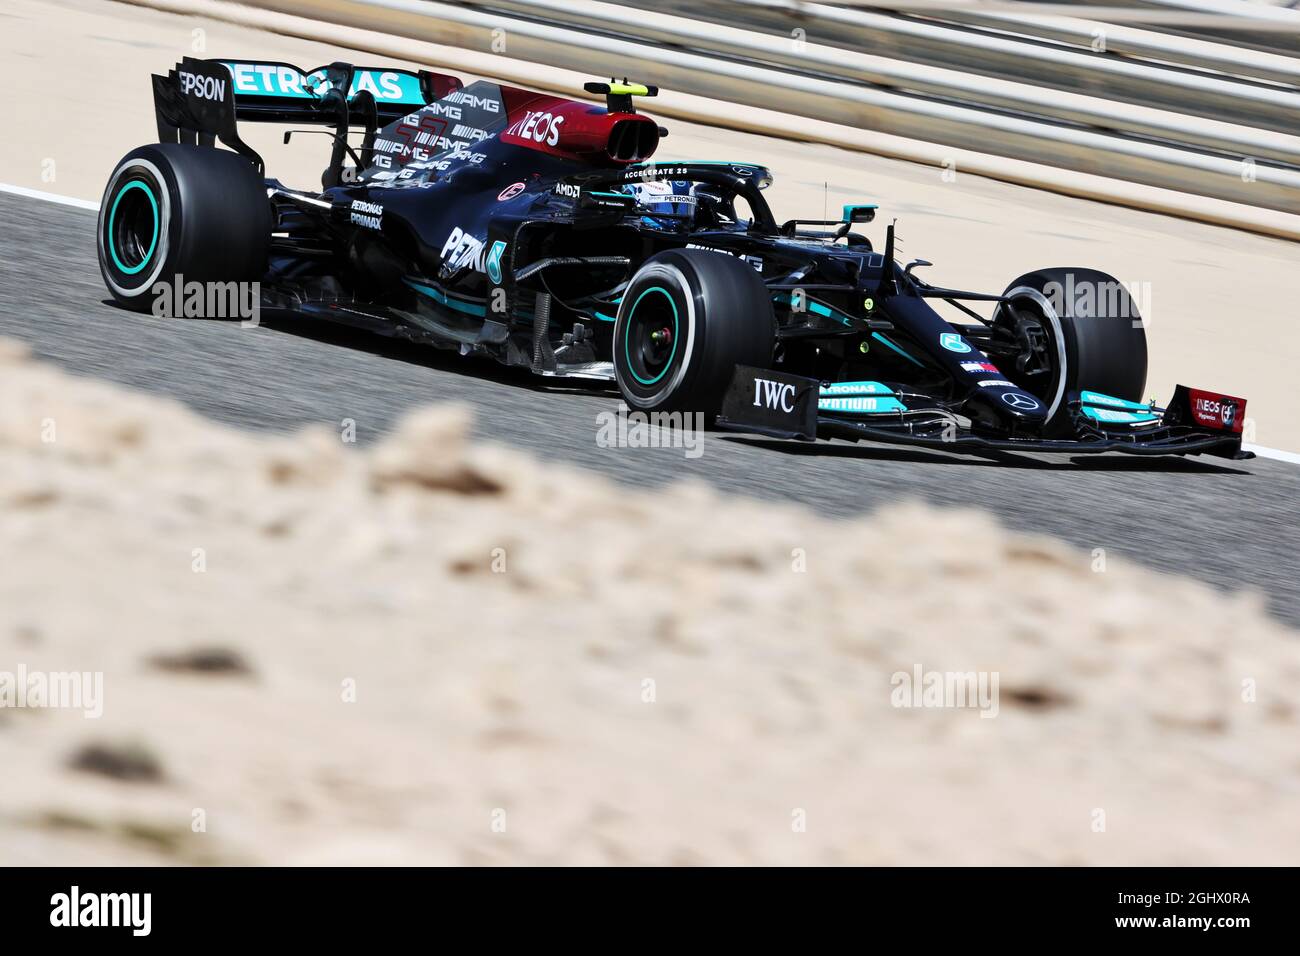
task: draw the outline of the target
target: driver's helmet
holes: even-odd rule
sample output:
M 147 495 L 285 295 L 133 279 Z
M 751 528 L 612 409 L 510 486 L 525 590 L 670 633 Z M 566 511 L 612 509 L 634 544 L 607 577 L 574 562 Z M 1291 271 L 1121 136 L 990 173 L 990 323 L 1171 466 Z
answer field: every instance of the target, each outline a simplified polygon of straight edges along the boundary
M 688 181 L 666 181 L 656 180 L 624 186 L 624 191 L 636 197 L 645 224 L 660 229 L 671 229 L 691 225 L 694 220 L 697 202 L 693 184 Z

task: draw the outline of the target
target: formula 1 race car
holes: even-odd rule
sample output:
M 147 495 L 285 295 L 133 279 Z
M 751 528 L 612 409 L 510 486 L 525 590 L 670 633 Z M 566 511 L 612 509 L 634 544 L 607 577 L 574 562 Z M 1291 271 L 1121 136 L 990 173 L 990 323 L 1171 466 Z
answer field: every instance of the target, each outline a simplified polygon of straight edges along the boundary
M 152 77 L 160 143 L 134 149 L 112 171 L 98 221 L 98 262 L 113 298 L 131 309 L 149 309 L 156 285 L 176 275 L 207 283 L 257 283 L 261 306 L 363 327 L 554 376 L 613 380 L 630 408 L 647 413 L 700 412 L 721 427 L 806 439 L 834 436 L 960 449 L 1215 455 L 1240 459 L 1245 401 L 1180 385 L 1166 408 L 1142 400 L 1148 361 L 1144 329 L 1128 291 L 1111 276 L 1084 268 L 1040 269 L 1018 277 L 1000 294 L 965 292 L 930 284 L 916 273 L 927 261 L 895 262 L 894 225 L 887 226 L 880 251 L 854 228 L 875 219 L 875 204 L 848 204 L 839 220 L 775 220 L 764 195 L 772 175 L 754 162 L 648 162 L 668 132 L 633 106 L 656 88 L 620 81 L 585 84 L 604 106 L 486 82 L 464 85 L 452 75 L 336 64 L 305 72 L 287 64 L 186 59 L 167 75 Z M 321 190 L 299 190 L 265 177 L 262 158 L 239 137 L 236 120 L 325 125 L 333 143 Z

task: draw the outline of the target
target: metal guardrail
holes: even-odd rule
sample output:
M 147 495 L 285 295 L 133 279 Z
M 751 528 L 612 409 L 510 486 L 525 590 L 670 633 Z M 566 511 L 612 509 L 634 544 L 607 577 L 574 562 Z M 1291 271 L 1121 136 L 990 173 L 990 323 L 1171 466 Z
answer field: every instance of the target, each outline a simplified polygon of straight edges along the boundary
M 1066 4 L 1084 3 L 1090 5 L 1133 7 L 1153 11 L 1153 23 L 1159 23 L 1161 30 L 1181 35 L 1201 37 L 1249 48 L 1292 56 L 1300 55 L 1300 11 L 1243 0 L 1061 0 Z
M 954 105 L 996 109 L 1027 118 L 1063 121 L 1084 128 L 1134 134 L 1152 142 L 1183 144 L 1236 157 L 1250 156 L 1287 165 L 1300 164 L 1300 137 L 1152 108 L 1148 105 L 1110 102 L 1093 97 L 997 78 L 973 78 L 967 73 L 909 61 L 870 55 L 833 46 L 791 41 L 791 37 L 731 28 L 712 23 L 643 12 L 636 21 L 636 37 L 643 42 L 657 43 L 685 51 L 724 55 L 736 61 L 774 66 L 807 76 L 833 78 L 893 91 L 922 94 Z M 603 3 L 574 4 L 569 0 L 486 0 L 485 7 L 532 15 L 539 23 L 561 24 L 611 37 L 627 35 L 626 9 Z M 1229 90 L 1234 97 L 1248 96 L 1251 90 L 1233 87 Z M 469 0 L 468 6 L 481 8 L 485 5 Z
M 818 3 L 783 0 L 746 0 L 728 3 L 662 0 L 660 6 L 723 26 L 739 26 L 788 38 L 797 30 L 808 45 L 825 45 L 984 76 L 1012 79 L 1037 86 L 1273 130 L 1296 130 L 1300 99 L 1298 90 L 1242 81 L 1211 63 L 1192 71 L 1095 51 L 1088 46 L 1029 41 L 1008 33 L 1005 25 L 996 31 L 973 26 Z M 523 13 L 535 5 L 533 0 L 468 0 L 471 6 Z M 575 13 L 586 7 L 582 3 L 568 4 Z M 566 20 L 572 27 L 580 22 L 576 16 Z
M 1269 82 L 1292 87 L 1300 86 L 1300 59 L 1233 46 L 1231 33 L 1221 34 L 1214 41 L 1166 34 L 1153 29 L 1118 24 L 1095 18 L 1085 19 L 1059 15 L 1034 15 L 958 8 L 933 14 L 943 21 L 1005 31 L 1010 35 L 1055 41 L 1091 53 L 1097 46 L 1104 55 L 1134 59 L 1151 64 L 1189 68 L 1199 72 L 1213 71 L 1224 76 Z M 1073 14 L 1068 6 L 1062 12 Z
M 592 74 L 625 75 L 718 100 L 758 106 L 802 117 L 1284 212 L 1300 212 L 1300 154 L 1295 136 L 1275 128 L 1300 116 L 1300 93 L 1272 86 L 1152 67 L 1115 58 L 1087 58 L 1087 68 L 1076 59 L 1079 52 L 1040 42 L 995 38 L 913 20 L 815 4 L 798 4 L 808 28 L 802 45 L 755 31 L 638 10 L 634 19 L 626 7 L 575 0 L 489 0 L 453 5 L 422 0 L 259 0 L 257 5 L 341 24 L 491 53 L 497 32 L 505 29 L 510 57 Z M 938 47 L 979 52 L 989 70 L 1008 71 L 1008 56 L 1031 71 L 1059 57 L 1082 79 L 1106 71 L 1113 95 L 1115 77 L 1126 77 L 1128 103 L 1044 90 L 1035 83 L 989 79 L 842 48 L 853 44 L 861 31 L 915 59 Z M 1158 87 L 1167 101 L 1218 111 L 1218 121 L 1151 106 Z M 728 8 L 788 15 L 789 0 L 754 0 Z M 696 1 L 696 16 L 717 16 L 718 4 Z M 824 28 L 833 42 L 817 43 Z M 930 43 L 908 44 L 921 36 Z

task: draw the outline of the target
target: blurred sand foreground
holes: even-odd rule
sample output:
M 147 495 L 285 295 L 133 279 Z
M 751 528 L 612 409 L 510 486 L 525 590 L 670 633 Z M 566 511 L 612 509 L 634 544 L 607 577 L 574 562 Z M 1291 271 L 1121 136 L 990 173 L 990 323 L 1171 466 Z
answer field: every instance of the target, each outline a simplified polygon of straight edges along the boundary
M 881 243 L 886 222 L 898 216 L 900 257 L 932 259 L 928 280 L 950 287 L 998 293 L 1017 275 L 1047 266 L 1084 266 L 1108 272 L 1138 291 L 1149 341 L 1148 396 L 1165 403 L 1178 382 L 1246 397 L 1250 442 L 1300 453 L 1300 419 L 1295 410 L 1295 370 L 1300 367 L 1300 338 L 1294 332 L 1297 244 L 1011 185 L 957 171 L 955 179 L 936 168 L 815 144 L 786 141 L 671 120 L 659 158 L 736 159 L 770 165 L 776 181 L 768 196 L 778 219 L 828 215 L 850 200 L 879 202 L 880 219 L 864 231 Z M 0 182 L 98 201 L 114 165 L 129 149 L 157 140 L 149 74 L 164 73 L 185 55 L 284 61 L 307 69 L 342 58 L 356 63 L 419 66 L 364 50 L 364 36 L 357 35 L 358 51 L 237 26 L 200 16 L 180 16 L 103 0 L 5 0 L 0 39 L 0 111 L 7 137 L 0 155 Z M 286 148 L 279 125 L 245 123 L 240 134 L 265 157 L 270 174 L 293 186 L 317 187 L 329 143 L 322 136 L 298 135 Z M 106 88 L 91 96 L 86 77 L 102 78 Z M 81 243 L 94 270 L 90 227 Z M 477 78 L 467 70 L 452 69 L 467 82 Z M 575 94 L 586 77 L 572 75 Z
M 466 443 L 464 410 L 440 406 L 412 414 L 385 442 L 361 452 L 325 429 L 267 439 L 204 422 L 181 407 L 42 367 L 0 340 L 0 673 L 102 672 L 102 718 L 67 709 L 0 707 L 0 863 L 885 863 L 1294 864 L 1300 857 L 1298 713 L 1282 692 L 1300 682 L 1298 636 L 1265 618 L 1258 602 L 1114 562 L 1097 574 L 1092 555 L 1005 531 L 979 514 L 902 505 L 865 520 L 830 522 L 801 509 L 725 498 L 697 485 L 639 492 L 511 451 Z M 891 675 L 923 669 L 998 673 L 998 710 L 893 707 Z

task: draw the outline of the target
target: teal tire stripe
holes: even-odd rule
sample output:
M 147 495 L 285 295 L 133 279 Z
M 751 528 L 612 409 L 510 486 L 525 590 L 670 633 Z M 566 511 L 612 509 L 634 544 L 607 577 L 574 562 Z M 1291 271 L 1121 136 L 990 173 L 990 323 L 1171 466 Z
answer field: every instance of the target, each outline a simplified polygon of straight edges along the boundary
M 662 287 L 655 286 L 647 289 L 640 294 L 628 314 L 628 319 L 625 331 L 625 356 L 629 371 L 636 380 L 642 385 L 651 386 L 659 382 L 672 366 L 679 338 L 679 317 L 676 305 L 670 293 Z M 672 349 L 667 362 L 659 374 L 648 380 L 638 375 L 634 369 L 630 357 L 630 342 L 631 320 L 637 308 L 644 297 L 653 292 L 659 292 L 667 298 L 672 309 L 674 320 Z
M 148 186 L 140 180 L 133 180 L 120 189 L 111 207 L 107 229 L 106 242 L 115 266 L 126 275 L 134 275 L 140 272 L 149 262 L 157 245 L 159 234 L 159 213 L 157 201 Z M 142 261 L 134 267 L 128 267 L 120 260 L 114 241 L 114 224 L 117 207 L 123 197 L 135 187 L 144 191 L 151 205 L 153 216 L 153 230 L 152 241 Z

